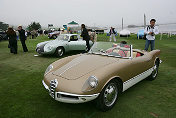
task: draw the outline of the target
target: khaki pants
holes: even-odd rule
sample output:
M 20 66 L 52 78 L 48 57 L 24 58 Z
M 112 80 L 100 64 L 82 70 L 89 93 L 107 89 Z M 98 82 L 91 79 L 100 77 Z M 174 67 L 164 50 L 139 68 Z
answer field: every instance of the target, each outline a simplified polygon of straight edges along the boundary
M 111 42 L 113 37 L 114 41 L 115 43 L 116 41 L 115 34 L 111 34 L 110 36 L 110 40 Z

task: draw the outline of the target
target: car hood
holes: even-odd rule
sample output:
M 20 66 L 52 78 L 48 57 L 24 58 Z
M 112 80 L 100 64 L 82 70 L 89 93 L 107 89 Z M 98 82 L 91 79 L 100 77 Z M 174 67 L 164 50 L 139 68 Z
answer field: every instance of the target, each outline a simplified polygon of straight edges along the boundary
M 62 40 L 56 40 L 58 39 L 54 40 L 53 40 L 47 43 L 46 46 L 56 46 L 61 45 L 66 42 Z
M 38 47 L 42 45 L 44 45 L 50 42 L 51 41 L 43 41 L 45 42 L 38 43 L 37 46 Z
M 62 40 L 51 40 L 49 41 L 42 42 L 38 44 L 37 43 L 37 47 L 44 45 L 46 46 L 44 47 L 53 46 L 57 46 L 62 44 L 63 43 L 65 42 Z
M 78 79 L 91 72 L 97 70 L 95 69 L 103 68 L 105 66 L 116 62 L 120 60 L 117 58 L 110 57 L 98 55 L 83 55 L 81 56 L 76 58 L 69 62 L 63 66 L 57 69 L 53 72 L 52 72 L 54 75 L 59 76 L 68 80 L 74 80 Z

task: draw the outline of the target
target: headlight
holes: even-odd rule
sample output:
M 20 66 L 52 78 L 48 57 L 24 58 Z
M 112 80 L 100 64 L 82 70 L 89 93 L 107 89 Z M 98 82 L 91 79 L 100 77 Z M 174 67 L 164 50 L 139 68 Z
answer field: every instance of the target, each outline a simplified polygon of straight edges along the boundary
M 48 49 L 51 50 L 54 48 L 52 46 L 48 46 Z
M 98 79 L 94 76 L 90 76 L 88 79 L 89 85 L 93 88 L 95 88 L 98 84 Z
M 49 65 L 46 70 L 45 73 L 45 75 L 50 71 L 54 68 L 53 67 L 52 65 Z
M 85 92 L 90 91 L 96 88 L 98 84 L 98 79 L 94 76 L 90 76 L 86 81 L 82 88 L 82 91 Z
M 38 46 L 36 47 L 39 47 L 43 44 L 40 43 L 36 45 Z

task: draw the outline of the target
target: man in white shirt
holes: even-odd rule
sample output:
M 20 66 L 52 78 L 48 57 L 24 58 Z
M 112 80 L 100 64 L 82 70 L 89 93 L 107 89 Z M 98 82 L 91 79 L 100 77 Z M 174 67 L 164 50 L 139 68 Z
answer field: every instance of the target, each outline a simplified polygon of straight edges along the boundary
M 151 45 L 150 48 L 151 46 L 151 51 L 155 49 L 155 35 L 159 34 L 159 31 L 157 26 L 155 26 L 156 19 L 155 21 L 155 19 L 151 19 L 150 22 L 150 26 L 147 26 L 145 29 L 144 33 L 146 34 L 146 38 L 145 51 L 147 51 L 149 47 L 149 45 Z

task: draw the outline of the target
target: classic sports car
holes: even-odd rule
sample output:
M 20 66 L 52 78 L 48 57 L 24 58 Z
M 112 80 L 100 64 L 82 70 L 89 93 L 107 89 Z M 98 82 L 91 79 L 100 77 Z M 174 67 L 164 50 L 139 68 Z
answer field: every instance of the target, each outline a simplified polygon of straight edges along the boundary
M 56 56 L 60 57 L 64 55 L 64 53 L 72 50 L 85 50 L 85 51 L 87 50 L 86 45 L 86 41 L 81 38 L 80 37 L 79 35 L 75 34 L 62 34 L 60 35 L 54 40 L 42 42 L 38 44 L 37 43 L 36 52 L 38 52 L 40 54 L 56 54 Z M 91 47 L 93 44 L 93 43 L 91 40 L 90 43 Z
M 60 31 L 55 31 L 50 33 L 49 32 L 48 37 L 50 39 L 56 39 L 60 33 Z
M 44 75 L 44 79 L 42 82 L 45 88 L 48 90 L 51 97 L 58 101 L 68 103 L 82 103 L 90 101 L 95 100 L 97 107 L 101 109 L 102 111 L 106 111 L 112 108 L 115 104 L 120 93 L 123 92 L 140 81 L 144 79 L 153 80 L 157 77 L 160 61 L 159 57 L 160 53 L 160 50 L 154 50 L 150 52 L 146 52 L 136 49 L 132 49 L 132 45 L 117 44 L 113 45 L 112 43 L 104 42 L 96 42 L 92 47 L 89 53 L 76 55 L 67 57 L 59 60 L 51 64 L 46 70 Z

